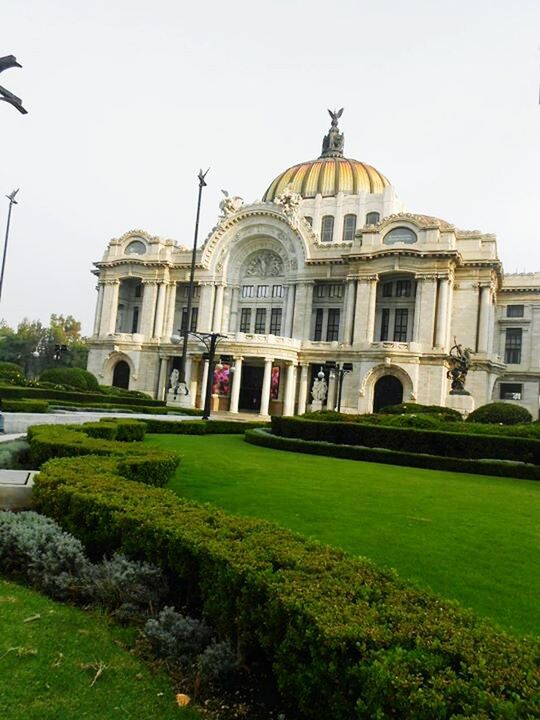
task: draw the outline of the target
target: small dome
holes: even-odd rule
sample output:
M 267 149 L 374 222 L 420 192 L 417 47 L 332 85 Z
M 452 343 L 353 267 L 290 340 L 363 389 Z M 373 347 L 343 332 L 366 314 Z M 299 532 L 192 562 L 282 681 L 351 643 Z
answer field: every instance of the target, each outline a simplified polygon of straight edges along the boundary
M 272 202 L 289 184 L 292 191 L 298 193 L 304 198 L 313 198 L 319 193 L 324 197 L 336 196 L 338 192 L 353 195 L 365 192 L 373 194 L 382 193 L 385 187 L 390 185 L 388 179 L 377 170 L 371 166 L 356 160 L 343 157 L 344 137 L 338 126 L 338 120 L 343 112 L 343 108 L 338 111 L 328 111 L 333 121 L 328 134 L 324 137 L 321 156 L 317 159 L 292 166 L 276 177 L 264 194 L 263 201 Z

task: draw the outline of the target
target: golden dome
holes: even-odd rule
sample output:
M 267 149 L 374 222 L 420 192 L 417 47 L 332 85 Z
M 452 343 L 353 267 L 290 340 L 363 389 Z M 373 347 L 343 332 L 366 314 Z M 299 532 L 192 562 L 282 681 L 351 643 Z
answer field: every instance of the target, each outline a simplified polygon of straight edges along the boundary
M 323 197 L 334 196 L 339 192 L 355 195 L 361 192 L 374 193 L 381 193 L 390 184 L 387 178 L 371 166 L 353 159 L 330 157 L 321 157 L 315 160 L 296 165 L 284 171 L 273 181 L 263 196 L 263 201 L 272 202 L 289 184 L 293 191 L 298 193 L 304 198 L 314 198 L 319 192 Z
M 351 195 L 363 192 L 374 194 L 383 192 L 384 188 L 390 185 L 389 181 L 373 167 L 359 161 L 343 157 L 344 137 L 338 126 L 338 121 L 343 113 L 343 108 L 338 111 L 328 111 L 332 119 L 331 128 L 323 140 L 322 153 L 318 159 L 296 165 L 284 171 L 273 181 L 263 196 L 263 201 L 272 202 L 289 184 L 292 191 L 298 193 L 304 198 L 313 198 L 319 193 L 324 197 L 334 196 L 340 192 Z

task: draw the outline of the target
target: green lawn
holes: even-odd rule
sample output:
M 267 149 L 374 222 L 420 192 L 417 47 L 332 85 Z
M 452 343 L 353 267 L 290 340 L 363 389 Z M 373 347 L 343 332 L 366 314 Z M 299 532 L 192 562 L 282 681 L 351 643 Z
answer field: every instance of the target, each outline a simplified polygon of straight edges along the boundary
M 257 447 L 245 443 L 242 436 L 194 436 L 152 435 L 147 438 L 146 443 L 178 451 L 184 458 L 169 486 L 184 497 L 210 502 L 234 513 L 265 518 L 355 554 L 369 557 L 378 564 L 396 568 L 401 576 L 429 586 L 442 596 L 456 599 L 514 632 L 540 634 L 540 482 L 443 472 L 312 456 Z
M 110 624 L 106 617 L 55 602 L 35 592 L 0 578 L 0 717 L 4 720 L 123 720 L 194 720 L 199 717 L 193 710 L 179 710 L 175 700 L 172 683 L 163 673 L 152 673 L 149 667 L 129 652 L 122 642 L 134 633 Z M 92 684 L 101 663 L 105 666 L 98 678 Z

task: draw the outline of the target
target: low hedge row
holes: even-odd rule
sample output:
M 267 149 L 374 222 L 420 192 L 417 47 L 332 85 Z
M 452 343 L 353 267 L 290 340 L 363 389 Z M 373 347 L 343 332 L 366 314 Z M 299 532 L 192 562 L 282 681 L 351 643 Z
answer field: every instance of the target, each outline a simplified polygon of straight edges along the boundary
M 35 508 L 58 521 L 98 556 L 122 549 L 128 556 L 153 562 L 171 576 L 188 609 L 198 608 L 223 636 L 234 636 L 245 661 L 262 654 L 269 661 L 280 693 L 293 712 L 309 720 L 351 720 L 363 718 L 398 718 L 405 720 L 515 719 L 536 717 L 540 710 L 538 672 L 538 643 L 506 635 L 454 604 L 400 581 L 392 572 L 378 570 L 369 562 L 307 540 L 267 522 L 231 516 L 215 508 L 181 499 L 170 491 L 147 487 L 118 477 L 105 458 L 53 459 L 42 468 L 34 484 Z
M 373 448 L 381 448 L 408 453 L 412 447 L 416 453 L 449 457 L 461 457 L 471 459 L 484 459 L 488 458 L 540 464 L 540 440 L 528 438 L 468 434 L 413 428 L 389 427 L 359 423 L 323 422 L 291 417 L 272 417 L 272 432 L 276 435 L 306 440 L 323 440 L 336 444 L 357 445 Z
M 494 460 L 470 460 L 462 458 L 446 457 L 350 445 L 334 444 L 324 441 L 311 441 L 275 435 L 263 429 L 256 429 L 245 432 L 245 438 L 248 443 L 264 447 L 295 452 L 361 461 L 454 472 L 462 472 L 485 475 L 535 480 L 540 480 L 540 467 L 528 464 L 517 464 Z
M 161 486 L 165 485 L 178 466 L 180 459 L 177 454 L 164 450 L 151 448 L 141 443 L 127 444 L 126 440 L 139 440 L 143 438 L 145 429 L 144 423 L 128 420 L 122 420 L 115 423 L 107 422 L 76 426 L 46 425 L 31 426 L 28 430 L 28 438 L 30 445 L 30 461 L 34 467 L 39 467 L 48 460 L 55 458 L 86 456 L 99 456 L 110 458 L 117 473 L 127 478 L 150 485 Z M 116 425 L 115 430 L 110 425 Z
M 168 415 L 168 408 L 164 407 L 157 407 L 142 405 L 132 407 L 128 405 L 122 406 L 107 399 L 107 402 L 99 403 L 91 402 L 91 403 L 71 401 L 50 401 L 51 409 L 86 410 L 90 411 L 95 410 L 110 412 L 137 413 L 164 415 Z
M 12 399 L 29 399 L 62 400 L 73 401 L 79 403 L 94 403 L 111 402 L 110 397 L 100 393 L 84 392 L 74 392 L 49 388 L 29 387 L 19 387 L 7 385 L 0 385 L 0 397 Z M 150 397 L 138 398 L 114 396 L 114 404 L 120 406 L 127 405 L 138 406 L 165 407 L 165 403 L 161 401 L 151 399 Z
M 194 435 L 217 434 L 242 434 L 248 429 L 267 426 L 267 423 L 253 422 L 248 423 L 225 420 L 208 420 L 180 421 L 145 419 L 146 428 L 148 433 L 165 434 L 181 434 Z
M 6 400 L 2 399 L 1 406 L 2 404 L 2 410 L 6 412 L 25 413 L 47 413 L 49 409 L 49 404 L 47 400 Z

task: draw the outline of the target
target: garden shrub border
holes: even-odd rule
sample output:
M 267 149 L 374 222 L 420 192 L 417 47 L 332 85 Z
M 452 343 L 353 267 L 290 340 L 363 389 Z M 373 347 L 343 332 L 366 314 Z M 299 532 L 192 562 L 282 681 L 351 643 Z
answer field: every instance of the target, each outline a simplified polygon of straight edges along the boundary
M 247 430 L 262 427 L 268 427 L 270 423 L 264 422 L 245 422 L 226 420 L 205 420 L 179 421 L 155 419 L 144 419 L 147 432 L 157 434 L 181 434 L 194 435 L 217 434 L 242 434 Z
M 273 435 L 312 441 L 319 441 L 324 438 L 326 442 L 335 444 L 356 445 L 368 448 L 379 448 L 408 453 L 410 448 L 414 448 L 416 453 L 453 458 L 509 460 L 540 465 L 540 440 L 520 437 L 506 437 L 499 435 L 469 434 L 438 430 L 394 427 L 364 423 L 325 422 L 293 417 L 280 417 L 271 418 Z
M 21 387 L 9 385 L 0 385 L 0 397 L 12 399 L 32 399 L 55 400 L 64 400 L 85 403 L 99 403 L 106 402 L 111 403 L 111 398 L 114 397 L 114 404 L 120 406 L 126 405 L 156 407 L 166 407 L 165 402 L 151 399 L 149 396 L 145 398 L 133 398 L 129 397 L 108 395 L 95 392 L 79 392 L 27 386 Z
M 337 444 L 324 441 L 312 441 L 276 435 L 265 429 L 246 430 L 245 437 L 246 442 L 258 446 L 281 450 L 345 459 L 453 472 L 458 472 L 533 480 L 540 481 L 540 466 L 514 463 L 494 460 L 477 460 L 422 454 L 378 448 L 371 448 L 355 445 Z
M 3 412 L 24 413 L 47 413 L 49 410 L 49 402 L 46 400 L 33 399 L 25 400 L 2 399 L 1 406 Z
M 372 563 L 306 539 L 266 521 L 235 517 L 213 507 L 184 500 L 171 492 L 131 482 L 118 475 L 112 458 L 50 459 L 36 478 L 34 493 L 36 508 L 59 522 L 97 555 L 121 550 L 131 557 L 155 563 L 173 578 L 181 579 L 187 607 L 197 607 L 223 635 L 235 634 L 238 647 L 247 659 L 252 652 L 264 653 L 270 663 L 283 699 L 310 720 L 397 717 L 406 720 L 533 717 L 540 710 L 537 677 L 538 645 L 536 640 L 513 638 L 455 604 L 399 580 L 393 572 L 376 569 Z

